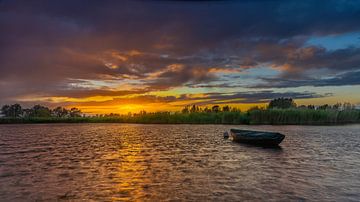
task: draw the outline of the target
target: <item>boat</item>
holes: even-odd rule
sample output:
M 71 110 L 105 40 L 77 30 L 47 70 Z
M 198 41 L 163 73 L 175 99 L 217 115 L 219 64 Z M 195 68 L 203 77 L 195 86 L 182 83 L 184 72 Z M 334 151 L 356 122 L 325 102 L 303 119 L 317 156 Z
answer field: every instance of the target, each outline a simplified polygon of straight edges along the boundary
M 264 146 L 276 146 L 280 144 L 286 136 L 280 133 L 274 132 L 255 131 L 249 130 L 231 129 L 230 132 L 233 141 L 237 142 L 250 144 Z

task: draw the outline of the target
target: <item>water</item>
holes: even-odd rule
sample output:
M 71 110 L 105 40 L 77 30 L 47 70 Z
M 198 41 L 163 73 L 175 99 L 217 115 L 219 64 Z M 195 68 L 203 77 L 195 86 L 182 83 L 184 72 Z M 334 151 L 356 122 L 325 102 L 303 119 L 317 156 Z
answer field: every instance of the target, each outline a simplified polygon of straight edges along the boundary
M 360 201 L 360 125 L 338 126 L 237 126 L 243 128 L 284 132 L 286 138 L 278 149 L 256 147 L 239 144 L 223 139 L 223 132 L 235 126 L 211 125 L 143 125 L 121 124 L 51 124 L 47 125 L 0 125 L 0 201 L 33 201 L 90 200 L 103 201 L 120 200 L 143 201 L 266 201 L 297 201 L 310 200 L 333 201 Z

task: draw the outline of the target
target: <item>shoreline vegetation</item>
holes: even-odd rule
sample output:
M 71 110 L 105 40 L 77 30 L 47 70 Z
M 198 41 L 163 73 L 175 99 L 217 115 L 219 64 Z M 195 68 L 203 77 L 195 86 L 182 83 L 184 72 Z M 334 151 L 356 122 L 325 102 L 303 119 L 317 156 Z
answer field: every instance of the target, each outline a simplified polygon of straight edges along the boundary
M 203 108 L 195 105 L 184 107 L 180 112 L 153 112 L 149 113 L 142 111 L 139 113 L 130 113 L 126 115 L 114 114 L 98 115 L 88 116 L 84 114 L 77 108 L 66 109 L 62 107 L 51 109 L 40 105 L 36 105 L 29 109 L 23 109 L 20 104 L 4 105 L 1 110 L 0 124 L 45 123 L 128 123 L 151 124 L 235 124 L 258 125 L 268 124 L 271 125 L 335 125 L 356 123 L 360 123 L 360 110 L 355 108 L 355 106 L 348 103 L 329 105 L 324 105 L 315 107 L 314 105 L 303 106 L 297 106 L 291 98 L 279 98 L 271 101 L 266 108 L 253 107 L 247 111 L 240 111 L 239 109 L 226 106 L 221 107 L 217 105 Z

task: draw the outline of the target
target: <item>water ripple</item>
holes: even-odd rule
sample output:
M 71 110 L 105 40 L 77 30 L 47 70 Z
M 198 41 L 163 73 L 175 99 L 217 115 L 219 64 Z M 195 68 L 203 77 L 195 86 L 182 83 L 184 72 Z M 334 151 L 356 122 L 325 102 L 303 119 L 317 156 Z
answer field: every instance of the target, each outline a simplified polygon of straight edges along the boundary
M 215 125 L 145 125 L 123 124 L 44 124 L 40 125 L 0 125 L 0 201 L 31 201 L 84 200 L 107 201 L 119 200 L 142 201 L 237 201 L 241 200 L 258 201 L 302 201 L 306 200 L 327 201 L 360 201 L 360 172 L 358 168 L 360 164 L 360 125 L 338 126 L 237 126 L 242 128 L 277 131 L 282 132 L 287 136 L 280 148 L 264 148 L 238 144 L 222 138 L 223 132 L 235 126 Z

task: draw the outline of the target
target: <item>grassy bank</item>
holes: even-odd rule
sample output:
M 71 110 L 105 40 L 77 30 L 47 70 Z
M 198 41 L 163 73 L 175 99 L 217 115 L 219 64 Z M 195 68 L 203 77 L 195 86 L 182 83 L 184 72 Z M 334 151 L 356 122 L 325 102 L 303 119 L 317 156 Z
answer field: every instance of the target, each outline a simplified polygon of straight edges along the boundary
M 283 125 L 331 125 L 353 123 L 360 123 L 360 110 L 343 110 L 341 111 L 329 109 L 325 110 L 320 110 L 291 108 L 289 109 L 281 109 L 259 110 L 254 110 L 249 113 L 250 124 L 260 124 Z
M 69 117 L 65 118 L 51 117 L 39 117 L 17 118 L 0 118 L 0 123 L 4 124 L 19 123 L 133 123 L 156 124 L 249 124 L 248 114 L 240 112 L 229 112 L 207 113 L 203 112 L 193 113 L 177 113 L 160 112 L 156 113 L 150 113 L 142 115 L 130 116 L 126 115 L 114 116 L 92 117 Z
M 340 111 L 336 110 L 321 110 L 307 109 L 291 108 L 289 109 L 257 109 L 246 112 L 212 112 L 176 113 L 162 112 L 133 115 L 134 116 L 123 115 L 96 117 L 66 117 L 62 118 L 58 117 L 39 117 L 17 118 L 0 118 L 0 124 L 25 123 L 132 123 L 155 124 L 255 124 L 285 125 L 289 124 L 296 125 L 331 125 L 351 123 L 360 123 L 360 110 L 344 110 Z

